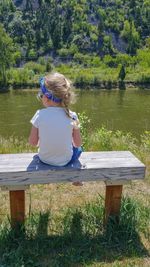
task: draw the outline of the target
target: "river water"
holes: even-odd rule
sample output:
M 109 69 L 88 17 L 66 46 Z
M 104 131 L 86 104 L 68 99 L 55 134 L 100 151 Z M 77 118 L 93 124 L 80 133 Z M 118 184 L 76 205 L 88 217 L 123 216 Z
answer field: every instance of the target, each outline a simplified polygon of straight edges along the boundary
M 105 125 L 107 129 L 116 130 L 118 129 L 126 132 L 130 132 L 137 137 L 141 134 L 146 130 L 150 130 L 150 90 L 142 89 L 134 88 L 136 89 L 120 90 L 77 90 L 77 102 L 71 106 L 71 109 L 77 112 L 85 112 L 91 121 L 90 124 L 91 124 L 90 128 L 94 130 L 104 125 Z M 0 135 L 5 137 L 12 136 L 12 135 L 18 137 L 22 136 L 26 138 L 28 137 L 31 125 L 29 121 L 37 109 L 43 108 L 41 104 L 36 98 L 37 91 L 21 90 L 13 90 L 8 93 L 0 94 Z

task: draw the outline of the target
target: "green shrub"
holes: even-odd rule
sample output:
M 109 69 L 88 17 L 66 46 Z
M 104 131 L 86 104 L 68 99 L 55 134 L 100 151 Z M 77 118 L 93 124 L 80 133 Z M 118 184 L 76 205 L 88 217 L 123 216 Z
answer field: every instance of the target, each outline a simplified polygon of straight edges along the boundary
M 34 73 L 31 69 L 23 68 L 12 68 L 7 71 L 8 83 L 14 85 L 21 85 L 29 83 L 34 75 Z
M 44 72 L 45 72 L 46 68 L 45 70 L 45 66 L 35 62 L 31 61 L 27 63 L 23 66 L 25 67 L 23 68 L 34 71 L 35 74 L 40 74 Z
M 36 59 L 37 57 L 37 51 L 34 49 L 30 49 L 28 53 L 28 58 L 30 58 L 33 59 L 31 58 Z
M 85 112 L 81 112 L 83 113 L 78 113 L 78 115 L 80 123 L 80 128 L 82 139 L 82 145 L 85 150 L 86 148 L 86 143 L 87 145 L 89 131 L 90 125 L 90 120 L 86 114 Z
M 131 133 L 125 133 L 119 130 L 115 131 L 108 130 L 105 126 L 102 126 L 101 128 L 97 130 L 88 137 L 87 142 L 87 146 L 86 144 L 87 150 L 98 151 L 102 151 L 121 150 L 131 150 L 132 152 L 136 151 L 137 147 L 137 143 L 138 143 L 137 139 L 133 137 Z
M 64 57 L 64 58 L 68 56 L 70 53 L 69 49 L 65 48 L 60 48 L 62 49 L 57 50 L 58 54 L 60 57 Z
M 150 152 L 150 131 L 145 131 L 140 137 L 141 142 L 141 146 L 147 151 Z
M 149 84 L 150 82 L 150 72 L 148 73 L 143 73 L 139 76 L 141 77 L 138 77 L 137 81 L 140 83 L 142 83 L 147 84 L 145 83 Z

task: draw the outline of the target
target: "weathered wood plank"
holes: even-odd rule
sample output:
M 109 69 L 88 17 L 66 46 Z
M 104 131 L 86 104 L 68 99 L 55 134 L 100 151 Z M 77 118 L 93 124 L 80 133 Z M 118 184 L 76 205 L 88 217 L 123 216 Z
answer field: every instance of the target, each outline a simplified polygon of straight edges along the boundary
M 81 159 L 80 162 L 81 166 L 77 166 L 73 165 L 68 167 L 71 168 L 80 169 L 103 168 L 122 167 L 140 167 L 144 165 L 138 163 L 136 160 L 132 159 L 129 160 L 131 161 L 125 161 L 125 159 L 119 159 L 115 158 L 117 159 L 101 159 L 89 160 L 91 159 L 85 160 Z M 3 165 L 0 165 L 0 173 L 2 172 L 6 172 L 6 168 L 7 170 L 7 172 L 22 171 L 27 171 L 25 170 L 32 171 L 43 170 L 47 170 L 47 168 L 44 164 L 40 164 L 36 163 L 29 164 L 32 162 L 19 162 L 13 161 L 10 163 L 6 163 L 8 162 L 3 163 Z M 61 168 L 57 168 L 55 167 L 56 170 Z M 48 167 L 49 170 L 51 168 L 49 167 Z
M 68 168 L 76 168 L 81 169 L 86 167 L 87 168 L 96 168 L 96 167 L 100 168 L 104 167 L 111 168 L 111 165 L 117 165 L 117 167 L 121 167 L 125 166 L 132 167 L 132 166 L 136 167 L 144 166 L 134 155 L 129 152 L 125 151 L 118 151 L 116 152 L 85 152 L 81 155 L 80 162 L 79 164 L 79 162 L 67 167 Z M 0 172 L 6 172 L 6 166 L 8 172 L 15 171 L 12 169 L 16 169 L 16 171 L 36 170 L 43 170 L 50 169 L 51 167 L 45 164 L 39 164 L 41 163 L 36 155 L 37 154 L 29 153 L 22 154 L 24 153 L 20 154 L 1 154 L 0 157 Z M 57 169 L 56 166 L 55 169 Z
M 108 152 L 83 152 L 80 158 L 82 162 L 82 160 L 93 160 L 98 159 L 96 160 L 101 160 L 117 159 L 121 159 L 121 158 L 126 160 L 132 159 L 136 159 L 140 164 L 140 162 L 131 152 L 127 151 L 115 151 L 117 152 L 111 151 L 112 152 L 106 151 Z M 31 161 L 36 154 L 32 153 L 22 153 L 20 154 L 0 154 L 0 159 L 3 163 L 3 164 L 7 163 L 7 164 L 12 162 L 12 161 L 17 163 L 22 161 L 26 163 Z
M 124 157 L 130 158 L 128 157 L 132 158 L 134 157 L 132 153 L 129 151 L 99 151 L 101 152 L 98 151 L 94 152 L 83 152 L 81 156 L 81 158 L 89 158 L 89 155 L 92 159 L 92 157 L 101 158 L 110 158 L 114 157 L 121 158 L 121 157 L 126 158 Z M 16 159 L 16 156 L 19 159 L 25 159 L 33 158 L 33 156 L 37 154 L 34 153 L 16 153 L 12 154 L 0 154 L 0 158 L 5 158 L 6 160 L 11 159 Z
M 0 186 L 4 185 L 8 186 L 9 185 L 15 186 L 16 185 L 21 185 L 40 184 L 61 182 L 86 181 L 93 181 L 98 180 L 107 181 L 126 180 L 139 179 L 143 179 L 145 175 L 145 168 L 144 164 L 139 161 L 131 152 L 127 151 L 110 151 L 108 152 L 85 152 L 81 154 L 80 160 L 71 165 L 64 167 L 53 167 L 46 164 L 41 163 L 39 159 L 36 154 L 32 153 L 10 154 L 4 154 L 0 155 Z

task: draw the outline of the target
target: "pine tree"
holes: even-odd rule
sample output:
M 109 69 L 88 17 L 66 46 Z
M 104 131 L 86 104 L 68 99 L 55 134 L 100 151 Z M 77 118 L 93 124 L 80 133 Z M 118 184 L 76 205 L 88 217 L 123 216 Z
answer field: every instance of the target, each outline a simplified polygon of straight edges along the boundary
M 119 75 L 118 77 L 121 82 L 123 82 L 125 78 L 126 74 L 125 67 L 126 66 L 122 65 L 120 70 Z

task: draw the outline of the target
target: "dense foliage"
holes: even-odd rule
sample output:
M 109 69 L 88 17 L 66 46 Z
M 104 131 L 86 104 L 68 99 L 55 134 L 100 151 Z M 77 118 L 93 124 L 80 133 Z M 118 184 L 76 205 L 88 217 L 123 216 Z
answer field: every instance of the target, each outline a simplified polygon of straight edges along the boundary
M 34 1 L 28 0 L 2 0 L 0 4 L 0 21 L 13 40 L 20 45 L 22 52 L 25 57 L 36 57 L 44 53 L 52 51 L 56 51 L 61 49 L 60 54 L 74 54 L 78 52 L 87 53 L 95 52 L 102 55 L 110 53 L 114 55 L 118 51 L 135 54 L 136 49 L 144 45 L 145 39 L 149 34 L 150 16 L 150 2 L 146 0 L 93 0 L 38 0 Z
M 12 39 L 9 37 L 1 25 L 0 26 L 0 63 L 1 61 L 0 68 L 0 81 L 4 84 L 5 84 L 7 80 L 6 73 L 6 69 L 12 64 L 16 62 L 18 57 L 20 57 L 20 53 L 18 52 L 17 51 Z
M 150 4 L 149 0 L 79 0 L 13 0 L 2 0 L 0 3 L 0 30 L 4 34 L 0 34 L 0 38 L 2 65 L 0 72 L 0 81 L 4 84 L 6 80 L 11 84 L 15 83 L 11 81 L 16 78 L 16 83 L 19 84 L 21 79 L 22 83 L 34 83 L 32 77 L 36 74 L 51 70 L 54 65 L 66 64 L 71 63 L 80 65 L 82 68 L 91 67 L 96 68 L 101 66 L 100 72 L 105 68 L 112 68 L 107 72 L 114 73 L 114 78 L 110 77 L 110 81 L 118 79 L 122 81 L 127 77 L 129 72 L 135 72 L 135 67 L 143 62 L 144 69 L 138 68 L 139 73 L 142 73 L 146 76 L 139 78 L 143 81 L 149 82 L 150 76 L 148 71 L 149 67 L 148 55 L 150 54 Z M 3 47 L 1 43 L 5 46 L 5 50 L 11 51 L 11 55 L 9 64 L 4 61 L 5 53 L 3 53 Z M 30 64 L 29 68 L 19 69 L 18 68 L 24 66 L 26 61 L 37 61 L 39 65 L 35 66 L 33 62 Z M 94 81 L 87 84 L 99 84 L 99 77 L 94 77 Z M 17 69 L 11 69 L 7 74 L 5 70 L 12 66 L 17 67 Z M 82 78 L 78 77 L 76 83 L 82 85 Z M 32 64 L 37 70 L 31 69 Z M 119 71 L 124 68 L 124 74 Z M 9 39 L 9 45 L 6 44 Z M 126 71 L 127 67 L 131 68 Z M 83 77 L 84 82 L 87 80 Z M 127 80 L 135 80 L 131 78 Z

